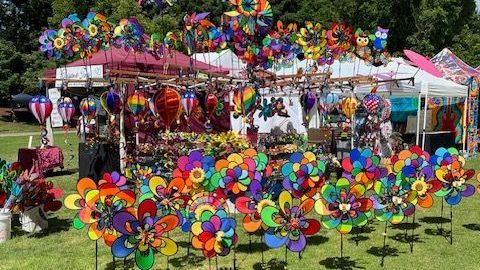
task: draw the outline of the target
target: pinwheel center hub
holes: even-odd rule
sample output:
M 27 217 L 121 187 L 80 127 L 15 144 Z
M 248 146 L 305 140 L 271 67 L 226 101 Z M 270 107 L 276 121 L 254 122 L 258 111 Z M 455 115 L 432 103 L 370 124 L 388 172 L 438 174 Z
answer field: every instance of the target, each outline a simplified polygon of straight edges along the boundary
M 147 229 L 138 228 L 139 232 L 140 239 L 142 243 L 146 244 L 150 243 L 154 241 L 155 236 L 154 232 L 151 232 Z
M 222 241 L 225 236 L 225 233 L 222 231 L 218 231 L 218 233 L 217 231 L 215 235 L 216 241 L 220 242 L 221 241 Z
M 403 198 L 397 196 L 393 196 L 392 198 L 392 202 L 396 205 L 401 205 L 403 202 Z
M 453 187 L 457 188 L 462 186 L 465 182 L 466 181 L 462 178 L 458 179 L 455 179 L 452 184 L 453 186 Z
M 418 180 L 414 182 L 412 186 L 412 189 L 418 192 L 419 195 L 424 195 L 427 191 L 428 190 L 428 186 L 425 182 L 421 180 Z
M 348 210 L 349 212 L 351 208 L 351 204 L 347 203 L 340 203 L 339 205 L 339 209 L 344 213 L 348 212 Z
M 193 183 L 201 183 L 204 181 L 205 177 L 205 173 L 203 169 L 199 168 L 194 168 L 190 173 L 189 177 L 190 179 Z
M 297 229 L 300 228 L 300 219 L 298 218 L 291 218 L 290 221 L 290 225 L 293 229 Z

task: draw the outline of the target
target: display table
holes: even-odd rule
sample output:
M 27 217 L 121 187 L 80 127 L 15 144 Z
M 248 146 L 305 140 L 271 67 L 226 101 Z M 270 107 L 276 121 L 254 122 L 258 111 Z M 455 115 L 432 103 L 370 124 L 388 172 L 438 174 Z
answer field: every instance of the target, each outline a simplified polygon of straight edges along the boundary
M 120 161 L 119 146 L 118 144 L 98 143 L 91 144 L 79 143 L 79 177 L 81 178 L 88 177 L 96 181 L 100 180 L 105 172 L 111 172 L 120 170 Z
M 18 150 L 18 160 L 24 170 L 28 170 L 32 173 L 36 173 L 40 175 L 44 175 L 47 172 L 52 170 L 57 167 L 63 169 L 63 163 L 64 159 L 62 150 L 60 147 L 52 146 L 48 146 L 44 148 L 22 148 Z

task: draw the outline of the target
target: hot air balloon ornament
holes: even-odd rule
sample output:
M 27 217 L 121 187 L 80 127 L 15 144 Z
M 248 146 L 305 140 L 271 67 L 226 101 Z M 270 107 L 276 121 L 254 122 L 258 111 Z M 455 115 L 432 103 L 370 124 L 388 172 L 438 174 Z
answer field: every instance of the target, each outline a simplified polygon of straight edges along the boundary
M 169 132 L 172 124 L 178 117 L 182 113 L 181 97 L 177 90 L 171 87 L 167 87 L 160 90 L 154 95 L 154 107 L 157 114 L 163 122 L 166 128 L 167 133 Z
M 80 103 L 80 111 L 82 115 L 83 132 L 83 136 L 85 136 L 87 132 L 87 126 L 90 127 L 91 125 L 91 120 L 92 120 L 96 117 L 98 110 L 97 112 L 98 106 L 99 106 L 98 101 L 95 97 L 91 96 L 87 96 L 89 97 L 83 99 Z M 89 127 L 88 130 L 92 130 Z
M 308 125 L 310 121 L 312 110 L 315 106 L 317 102 L 317 98 L 315 93 L 310 91 L 307 92 L 301 95 L 300 100 L 304 115 L 304 124 L 308 126 Z
M 207 122 L 209 125 L 211 121 L 211 119 L 216 110 L 219 103 L 219 101 L 215 94 L 211 93 L 209 93 L 206 98 L 205 103 L 205 105 Z
M 181 98 L 181 103 L 186 120 L 188 120 L 191 115 L 196 109 L 199 104 L 199 101 L 197 97 L 193 91 L 188 91 L 183 94 Z
M 47 118 L 50 117 L 53 107 L 51 100 L 47 97 L 39 95 L 32 98 L 29 103 L 29 108 L 31 112 L 40 124 L 42 129 L 41 138 L 42 147 L 45 147 L 49 141 L 47 137 L 48 134 L 45 125 Z
M 345 97 L 341 102 L 341 107 L 342 111 L 348 119 L 351 119 L 355 112 L 357 108 L 359 103 L 355 97 Z
M 75 113 L 75 107 L 71 98 L 67 97 L 63 97 L 58 100 L 58 102 L 57 109 L 60 116 L 61 116 L 63 123 L 63 128 L 65 136 L 65 143 L 68 144 L 67 140 L 67 136 L 69 128 L 69 125 L 72 117 Z
M 110 117 L 110 118 L 114 118 L 115 116 L 116 115 L 120 113 L 122 108 L 123 103 L 121 98 L 119 94 L 116 92 L 114 88 L 111 88 L 110 90 L 103 93 L 100 97 L 100 102 L 102 106 L 107 113 Z
M 238 88 L 234 92 L 233 100 L 234 106 L 234 117 L 237 118 L 241 116 L 243 117 L 244 122 L 246 122 L 246 119 L 252 116 L 253 113 L 256 109 L 258 102 L 262 99 L 259 99 L 259 95 L 255 89 L 251 86 L 247 86 Z

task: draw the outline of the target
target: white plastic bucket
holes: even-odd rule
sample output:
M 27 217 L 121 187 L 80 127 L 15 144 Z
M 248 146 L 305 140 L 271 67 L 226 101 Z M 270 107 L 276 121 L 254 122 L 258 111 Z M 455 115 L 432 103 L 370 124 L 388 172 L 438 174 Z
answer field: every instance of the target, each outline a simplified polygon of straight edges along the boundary
M 22 230 L 23 230 L 30 233 L 35 232 L 39 232 L 43 230 L 48 228 L 48 221 L 46 215 L 43 210 L 43 206 L 37 206 L 26 210 L 22 213 L 20 214 L 19 221 L 20 221 Z
M 7 209 L 0 208 L 0 244 L 5 242 L 11 238 L 11 222 L 12 216 L 11 212 Z

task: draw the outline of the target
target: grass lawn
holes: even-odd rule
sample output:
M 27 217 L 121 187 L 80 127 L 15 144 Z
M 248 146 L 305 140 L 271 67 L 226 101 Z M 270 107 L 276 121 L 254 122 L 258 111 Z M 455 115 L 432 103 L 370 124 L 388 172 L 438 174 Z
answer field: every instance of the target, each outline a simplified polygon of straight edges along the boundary
M 433 208 L 427 210 L 417 209 L 415 229 L 415 242 L 413 254 L 404 237 L 405 225 L 389 226 L 387 234 L 387 245 L 384 269 L 478 269 L 478 244 L 480 240 L 480 196 L 477 194 L 472 197 L 463 199 L 460 205 L 453 208 L 453 222 L 454 240 L 453 245 L 449 245 L 449 239 L 446 235 L 450 231 L 450 219 L 440 219 L 440 200 L 436 199 Z M 71 222 L 76 212 L 63 208 L 58 212 L 50 215 L 50 226 L 48 231 L 38 234 L 26 234 L 19 230 L 18 221 L 14 229 L 12 239 L 0 246 L 0 269 L 95 269 L 95 242 L 88 239 L 86 230 L 78 231 L 71 227 Z M 354 240 L 355 235 L 344 236 L 344 258 L 340 260 L 340 235 L 334 230 L 321 229 L 320 233 L 309 239 L 307 247 L 300 260 L 296 254 L 288 253 L 288 269 L 381 269 L 380 264 L 382 255 L 384 223 L 373 221 L 359 234 L 358 246 Z M 170 258 L 170 269 L 209 269 L 209 263 L 198 251 L 194 251 L 187 257 L 188 234 L 177 231 L 170 236 L 180 244 L 177 254 Z M 262 246 L 259 241 L 259 236 L 252 237 L 253 251 L 249 252 L 249 238 L 238 225 L 239 241 L 236 257 L 238 269 L 261 269 Z M 28 137 L 9 137 L 0 139 L 2 159 L 12 160 L 16 158 L 18 147 L 24 147 L 28 142 Z M 64 148 L 66 170 L 77 169 L 77 141 L 74 134 L 69 135 L 70 145 L 63 144 L 63 135 L 57 134 L 54 140 Z M 55 184 L 63 188 L 66 194 L 74 193 L 78 173 L 66 173 L 52 178 Z M 284 249 L 264 251 L 264 258 L 268 269 L 283 269 Z M 99 269 L 114 269 L 110 250 L 99 241 Z M 233 253 L 226 257 L 218 257 L 218 267 L 230 269 L 233 265 Z M 161 255 L 156 255 L 155 269 L 166 269 L 167 258 Z M 134 269 L 134 262 L 130 257 L 125 265 L 120 261 L 116 262 L 117 269 Z M 469 167 L 480 169 L 480 160 L 468 162 Z M 439 230 L 439 221 L 446 222 L 442 225 L 446 230 L 443 236 Z M 449 217 L 449 207 L 445 207 L 444 218 Z M 211 264 L 215 270 L 215 260 Z M 239 215 L 236 220 L 241 220 Z
M 7 121 L 3 120 L 5 119 L 0 119 L 0 134 L 10 133 L 14 133 L 35 132 L 39 132 L 40 134 L 40 128 L 38 124 L 33 122 L 32 123 L 20 122 L 15 123 Z

